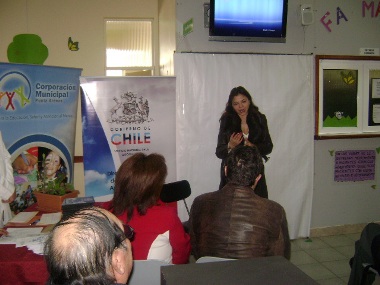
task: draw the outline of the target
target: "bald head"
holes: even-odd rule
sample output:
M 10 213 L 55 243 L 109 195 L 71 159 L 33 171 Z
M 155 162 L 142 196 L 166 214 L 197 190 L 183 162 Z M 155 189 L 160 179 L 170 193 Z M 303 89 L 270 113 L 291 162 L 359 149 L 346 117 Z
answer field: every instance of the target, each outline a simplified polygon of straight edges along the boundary
M 76 282 L 84 282 L 95 281 L 99 284 L 126 283 L 132 267 L 132 261 L 131 246 L 129 241 L 124 234 L 122 223 L 111 213 L 103 209 L 93 207 L 78 211 L 72 216 L 58 223 L 51 232 L 45 246 L 45 252 L 47 264 L 50 275 L 51 284 L 70 284 Z

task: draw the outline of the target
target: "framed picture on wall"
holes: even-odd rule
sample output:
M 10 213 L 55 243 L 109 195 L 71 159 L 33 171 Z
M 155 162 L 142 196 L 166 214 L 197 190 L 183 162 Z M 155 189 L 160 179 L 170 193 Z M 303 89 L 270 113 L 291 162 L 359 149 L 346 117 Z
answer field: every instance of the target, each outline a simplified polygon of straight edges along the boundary
M 316 106 L 315 135 L 316 139 L 340 138 L 349 137 L 365 137 L 380 136 L 380 57 L 331 56 L 322 56 L 316 55 Z
M 368 106 L 366 116 L 366 123 L 363 127 L 365 132 L 380 132 L 380 61 L 376 63 L 369 63 L 364 69 L 364 81 L 369 83 L 364 86 L 364 93 L 369 95 L 364 98 L 364 105 Z

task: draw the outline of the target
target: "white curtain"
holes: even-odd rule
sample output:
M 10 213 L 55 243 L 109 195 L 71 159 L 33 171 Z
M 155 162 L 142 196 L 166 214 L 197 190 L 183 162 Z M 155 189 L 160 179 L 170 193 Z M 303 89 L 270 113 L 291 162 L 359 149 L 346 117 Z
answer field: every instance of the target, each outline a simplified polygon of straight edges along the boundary
M 219 125 L 219 119 L 227 101 L 230 90 L 239 85 L 244 86 L 251 94 L 260 111 L 266 115 L 274 147 L 269 160 L 265 165 L 265 170 L 268 187 L 269 198 L 281 204 L 286 209 L 290 238 L 309 237 L 312 201 L 313 181 L 313 145 L 314 123 L 313 92 L 313 57 L 309 55 L 269 55 L 176 53 L 174 57 L 176 81 L 177 107 L 177 180 L 185 179 L 190 182 L 192 193 L 186 202 L 190 209 L 193 199 L 200 194 L 217 190 L 219 183 L 220 161 L 215 155 Z M 179 214 L 182 220 L 187 220 L 188 217 L 184 203 L 179 203 Z

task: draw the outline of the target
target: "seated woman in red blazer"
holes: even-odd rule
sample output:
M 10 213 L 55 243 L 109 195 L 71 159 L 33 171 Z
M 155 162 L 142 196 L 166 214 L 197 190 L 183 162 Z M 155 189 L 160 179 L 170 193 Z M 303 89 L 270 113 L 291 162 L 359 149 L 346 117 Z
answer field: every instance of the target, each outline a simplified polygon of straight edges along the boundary
M 168 206 L 159 199 L 164 182 L 167 175 L 167 168 L 164 157 L 159 154 L 151 154 L 137 153 L 124 161 L 116 173 L 114 198 L 111 202 L 112 211 L 124 224 L 128 224 L 134 229 L 135 235 L 132 243 L 133 259 L 138 260 L 144 260 L 151 259 L 163 261 L 169 264 L 183 264 L 188 262 L 190 251 L 190 239 L 188 234 L 184 230 L 181 222 L 177 214 L 176 208 Z

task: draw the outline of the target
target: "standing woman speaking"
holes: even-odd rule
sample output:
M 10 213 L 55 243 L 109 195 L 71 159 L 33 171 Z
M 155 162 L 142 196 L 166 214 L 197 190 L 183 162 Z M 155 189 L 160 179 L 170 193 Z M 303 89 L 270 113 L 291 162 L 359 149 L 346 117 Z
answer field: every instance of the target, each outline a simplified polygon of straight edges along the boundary
M 270 154 L 273 148 L 273 144 L 269 132 L 267 122 L 265 115 L 259 112 L 259 109 L 253 102 L 250 94 L 244 87 L 240 86 L 232 89 L 230 93 L 226 107 L 220 119 L 220 127 L 218 137 L 218 141 L 216 149 L 216 156 L 221 159 L 222 159 L 220 172 L 221 178 L 219 189 L 223 188 L 227 182 L 224 170 L 225 162 L 229 151 L 239 145 L 256 146 L 264 160 L 267 161 L 268 159 L 267 155 Z M 264 172 L 255 190 L 255 193 L 261 197 L 268 198 L 268 192 Z

